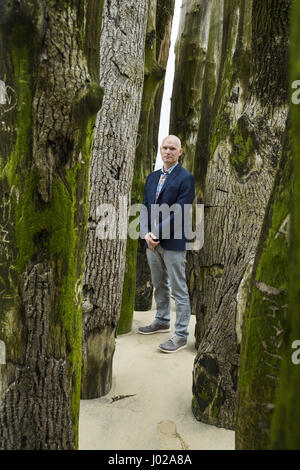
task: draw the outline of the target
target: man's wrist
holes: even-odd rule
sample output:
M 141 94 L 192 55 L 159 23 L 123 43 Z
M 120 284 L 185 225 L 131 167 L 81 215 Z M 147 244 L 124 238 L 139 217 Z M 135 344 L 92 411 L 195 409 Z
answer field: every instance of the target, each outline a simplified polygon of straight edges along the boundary
M 144 238 L 147 243 L 149 242 L 147 241 L 156 243 L 160 241 L 159 238 L 156 238 L 156 235 L 151 232 L 148 232 L 145 236 Z

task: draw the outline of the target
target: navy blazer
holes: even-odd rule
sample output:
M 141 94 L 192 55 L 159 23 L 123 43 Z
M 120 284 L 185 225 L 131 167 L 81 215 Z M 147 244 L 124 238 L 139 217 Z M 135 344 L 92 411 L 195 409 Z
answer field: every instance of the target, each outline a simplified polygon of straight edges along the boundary
M 191 218 L 184 210 L 184 205 L 192 205 L 195 196 L 194 177 L 179 164 L 178 164 L 168 176 L 163 186 L 156 202 L 155 201 L 156 191 L 162 170 L 155 171 L 148 176 L 144 190 L 143 201 L 140 213 L 140 237 L 143 239 L 147 232 L 152 232 L 160 241 L 160 245 L 167 250 L 186 250 L 186 244 L 189 240 L 186 228 L 188 225 L 191 230 Z M 166 210 L 173 206 L 174 211 Z

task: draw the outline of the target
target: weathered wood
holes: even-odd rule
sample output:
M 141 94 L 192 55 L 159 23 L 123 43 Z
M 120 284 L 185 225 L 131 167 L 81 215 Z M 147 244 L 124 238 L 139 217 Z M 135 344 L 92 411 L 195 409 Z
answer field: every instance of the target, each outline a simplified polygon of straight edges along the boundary
M 255 450 L 268 449 L 270 445 L 270 427 L 274 406 L 279 374 L 282 358 L 284 341 L 287 334 L 287 311 L 288 291 L 287 293 L 290 232 L 290 207 L 292 191 L 293 169 L 292 155 L 289 146 L 288 130 L 285 136 L 285 140 L 272 191 L 266 213 L 255 258 L 252 275 L 244 289 L 244 295 L 249 298 L 246 304 L 244 325 L 242 335 L 241 353 L 239 371 L 236 434 L 236 449 L 251 449 Z
M 298 450 L 300 446 L 300 405 L 299 400 L 300 378 L 300 366 L 299 362 L 300 354 L 300 318 L 299 314 L 300 296 L 299 274 L 300 264 L 300 140 L 300 109 L 296 99 L 291 105 L 291 135 L 294 166 L 294 178 L 291 223 L 291 245 L 289 255 L 288 278 L 288 298 L 287 333 L 284 344 L 284 351 L 280 374 L 278 389 L 276 396 L 274 412 L 271 425 L 271 449 Z M 294 100 L 299 97 L 299 81 L 296 90 L 294 87 L 294 81 L 299 80 L 300 74 L 299 46 L 300 36 L 300 13 L 299 2 L 293 2 L 291 11 L 290 64 L 290 76 L 291 96 Z M 297 96 L 292 97 L 295 91 Z
M 238 365 L 241 335 L 240 331 L 245 309 L 244 287 L 250 276 L 266 208 L 270 195 L 282 146 L 282 139 L 285 132 L 288 108 L 287 97 L 287 56 L 289 1 L 210 1 L 189 1 L 181 12 L 186 16 L 177 48 L 182 55 L 178 58 L 171 114 L 171 132 L 182 137 L 185 157 L 184 163 L 196 178 L 197 202 L 205 202 L 205 223 L 204 246 L 201 251 L 188 253 L 188 279 L 192 302 L 192 311 L 197 315 L 196 332 L 196 344 L 198 351 L 194 366 L 193 393 L 193 412 L 198 419 L 219 426 L 234 428 Z M 189 76 L 194 78 L 184 84 L 184 79 Z
M 152 0 L 149 4 L 146 41 L 145 48 L 145 74 L 141 112 L 139 123 L 138 138 L 135 160 L 131 199 L 131 204 L 141 203 L 144 186 L 147 175 L 154 169 L 157 148 L 160 114 L 166 66 L 168 61 L 172 20 L 174 9 L 174 0 Z M 150 310 L 152 302 L 153 287 L 147 261 L 144 242 L 128 239 L 126 257 L 127 269 L 125 274 L 123 296 L 118 333 L 122 334 L 131 330 L 134 309 L 139 310 Z
M 1 221 L 0 268 L 0 336 L 6 345 L 6 364 L 0 366 L 0 449 L 72 449 L 77 446 L 80 387 L 81 353 L 81 288 L 87 216 L 88 174 L 94 122 L 101 103 L 102 93 L 97 81 L 92 57 L 99 55 L 99 33 L 101 25 L 102 3 L 95 0 L 66 2 L 29 0 L 17 2 L 1 2 L 0 78 L 5 84 L 5 93 L 0 106 L 1 121 L 0 134 L 0 217 Z M 90 37 L 97 39 L 97 47 L 90 44 Z
M 111 387 L 112 373 L 112 362 L 115 346 L 115 335 L 120 313 L 124 275 L 127 234 L 127 209 L 130 205 L 131 186 L 133 177 L 133 167 L 144 79 L 144 55 L 148 4 L 147 0 L 110 0 L 105 3 L 100 51 L 100 81 L 104 89 L 103 104 L 97 120 L 90 172 L 90 204 L 84 277 L 83 304 L 83 337 L 82 398 L 92 398 L 107 394 Z M 103 204 L 111 204 L 116 216 L 117 231 L 115 239 L 99 239 L 97 227 L 100 221 L 99 208 Z
M 153 294 L 153 286 L 151 278 L 151 274 L 146 255 L 146 249 L 143 240 L 139 240 L 138 245 L 136 256 L 136 288 L 135 297 L 134 310 L 139 311 L 146 311 L 150 310 L 152 306 Z

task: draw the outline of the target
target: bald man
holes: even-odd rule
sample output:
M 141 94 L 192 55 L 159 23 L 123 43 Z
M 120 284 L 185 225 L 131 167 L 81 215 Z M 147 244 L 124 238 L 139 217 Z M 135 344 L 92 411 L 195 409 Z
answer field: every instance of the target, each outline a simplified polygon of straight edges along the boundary
M 180 139 L 176 136 L 170 135 L 163 139 L 160 149 L 163 165 L 161 170 L 155 171 L 148 176 L 144 191 L 142 208 L 140 214 L 140 237 L 145 239 L 147 257 L 150 268 L 156 305 L 156 315 L 154 321 L 149 325 L 138 329 L 139 333 L 144 335 L 170 331 L 170 286 L 176 305 L 175 334 L 166 342 L 158 346 L 161 351 L 167 353 L 173 353 L 187 346 L 188 326 L 191 312 L 189 295 L 185 277 L 186 254 L 186 245 L 188 241 L 186 234 L 188 211 L 184 212 L 184 207 L 189 208 L 195 198 L 194 177 L 180 165 L 179 161 L 182 151 Z

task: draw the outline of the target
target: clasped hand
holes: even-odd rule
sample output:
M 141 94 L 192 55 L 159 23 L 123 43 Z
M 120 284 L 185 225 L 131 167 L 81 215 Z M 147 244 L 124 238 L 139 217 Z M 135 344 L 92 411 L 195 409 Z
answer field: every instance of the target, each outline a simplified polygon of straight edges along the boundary
M 159 240 L 157 241 L 153 241 L 158 239 L 156 237 L 153 233 L 149 232 L 145 235 L 145 237 L 144 238 L 147 244 L 149 249 L 152 251 L 154 251 L 157 246 L 160 242 Z

